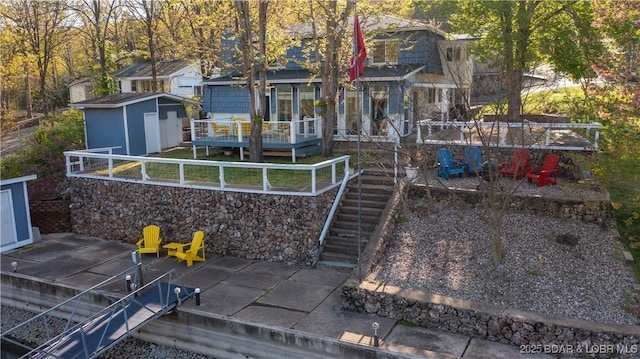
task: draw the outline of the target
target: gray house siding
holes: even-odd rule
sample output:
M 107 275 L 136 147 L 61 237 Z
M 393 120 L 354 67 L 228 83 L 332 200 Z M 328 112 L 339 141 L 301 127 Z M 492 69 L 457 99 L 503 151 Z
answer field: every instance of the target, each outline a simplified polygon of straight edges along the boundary
M 114 147 L 119 146 L 122 147 L 112 151 L 117 154 L 126 154 L 126 144 L 122 108 L 108 109 L 88 109 L 84 109 L 85 115 L 85 132 L 87 136 L 87 148 L 91 149 L 93 148 Z

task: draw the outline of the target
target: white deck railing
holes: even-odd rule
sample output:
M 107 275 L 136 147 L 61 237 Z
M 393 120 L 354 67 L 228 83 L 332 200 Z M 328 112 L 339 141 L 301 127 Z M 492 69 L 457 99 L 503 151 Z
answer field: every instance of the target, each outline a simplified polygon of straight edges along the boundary
M 320 118 L 303 118 L 305 119 L 290 121 L 268 121 L 262 123 L 262 132 L 263 142 L 274 143 L 284 143 L 293 144 L 307 140 L 321 138 L 322 130 L 322 123 Z M 215 119 L 191 120 L 191 136 L 192 140 L 209 140 L 241 143 L 248 140 L 251 133 L 251 123 L 247 120 L 238 121 L 230 118 L 224 119 Z
M 243 192 L 311 196 L 318 195 L 340 185 L 343 177 L 349 174 L 349 156 L 343 156 L 314 164 L 284 164 L 214 161 L 119 155 L 107 153 L 97 153 L 95 149 L 86 151 L 69 151 L 65 153 L 68 177 L 92 178 L 96 179 L 179 187 Z M 110 152 L 111 148 L 97 150 L 101 152 Z
M 603 125 L 596 123 L 550 123 L 522 122 L 477 122 L 439 121 L 423 120 L 418 123 L 418 129 L 417 144 L 424 144 L 489 145 L 499 147 L 522 147 L 561 150 L 598 150 L 599 131 Z M 583 133 L 579 134 L 573 131 L 582 129 Z M 590 132 L 591 128 L 595 130 L 593 136 Z M 593 139 L 589 139 L 592 135 Z

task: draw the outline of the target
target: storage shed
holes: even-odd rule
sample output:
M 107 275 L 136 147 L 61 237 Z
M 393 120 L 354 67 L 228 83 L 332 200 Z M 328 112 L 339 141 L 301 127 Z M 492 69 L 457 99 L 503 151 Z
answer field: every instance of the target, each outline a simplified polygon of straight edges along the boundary
M 34 241 L 29 208 L 29 202 L 26 183 L 27 181 L 36 179 L 36 175 L 31 175 L 12 179 L 0 180 L 0 253 L 30 244 Z
M 113 154 L 142 155 L 159 152 L 166 148 L 178 146 L 182 142 L 183 120 L 188 119 L 185 104 L 200 106 L 200 102 L 174 95 L 163 93 L 133 93 L 121 93 L 87 100 L 70 104 L 71 107 L 82 109 L 85 123 L 85 131 L 86 149 L 92 149 L 114 147 Z

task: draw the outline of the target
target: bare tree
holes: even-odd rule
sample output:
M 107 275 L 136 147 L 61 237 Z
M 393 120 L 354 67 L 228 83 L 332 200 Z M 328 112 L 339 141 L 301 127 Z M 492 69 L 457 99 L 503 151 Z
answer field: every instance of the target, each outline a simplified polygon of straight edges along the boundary
M 268 0 L 260 0 L 258 4 L 258 57 L 259 85 L 257 90 L 260 101 L 256 106 L 256 86 L 255 82 L 256 70 L 254 42 L 250 9 L 250 3 L 246 1 L 238 0 L 234 2 L 236 7 L 238 19 L 238 30 L 240 34 L 241 47 L 241 51 L 243 62 L 243 71 L 245 76 L 249 99 L 249 111 L 251 122 L 251 134 L 249 140 L 250 160 L 253 162 L 263 162 L 262 131 L 262 124 L 264 117 L 264 113 L 266 106 L 266 73 L 267 69 L 266 46 L 266 35 Z
M 157 73 L 157 43 L 156 36 L 158 32 L 160 7 L 166 2 L 155 0 L 126 0 L 126 6 L 135 19 L 142 21 L 147 39 L 147 46 L 149 53 L 149 58 L 151 65 L 151 73 L 152 77 L 151 88 L 152 92 L 158 92 Z

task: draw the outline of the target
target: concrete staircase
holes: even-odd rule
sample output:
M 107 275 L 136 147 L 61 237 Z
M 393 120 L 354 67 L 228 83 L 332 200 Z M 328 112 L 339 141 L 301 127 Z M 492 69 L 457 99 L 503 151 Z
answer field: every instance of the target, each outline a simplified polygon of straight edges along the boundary
M 354 179 L 350 183 L 340 205 L 336 215 L 329 229 L 320 258 L 318 265 L 334 267 L 338 269 L 350 270 L 357 265 L 358 257 L 358 221 L 359 217 L 358 210 L 359 206 L 358 193 L 358 180 Z M 361 196 L 360 207 L 361 225 L 360 229 L 362 249 L 370 239 L 381 219 L 382 214 L 394 189 L 393 174 L 386 171 L 373 167 L 365 169 L 361 177 Z

